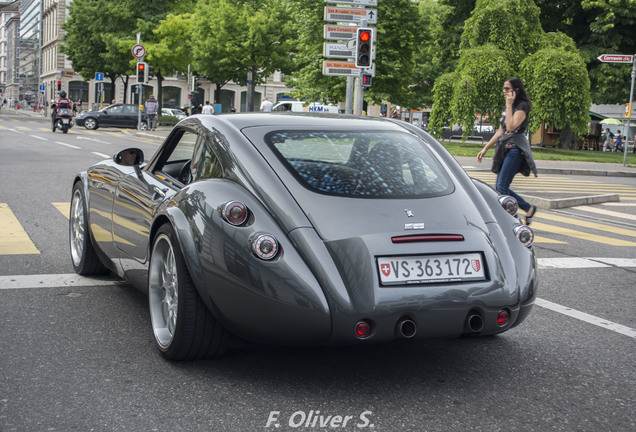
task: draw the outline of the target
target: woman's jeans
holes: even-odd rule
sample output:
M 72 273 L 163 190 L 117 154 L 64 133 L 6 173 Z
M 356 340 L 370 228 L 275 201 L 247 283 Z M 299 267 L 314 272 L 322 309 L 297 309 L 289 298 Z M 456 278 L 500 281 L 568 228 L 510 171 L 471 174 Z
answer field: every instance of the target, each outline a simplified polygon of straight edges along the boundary
M 510 186 L 515 176 L 518 172 L 523 162 L 523 156 L 519 148 L 513 147 L 507 151 L 501 168 L 497 176 L 496 189 L 500 194 L 514 197 L 517 201 L 520 208 L 526 212 L 530 210 L 531 205 L 513 191 Z

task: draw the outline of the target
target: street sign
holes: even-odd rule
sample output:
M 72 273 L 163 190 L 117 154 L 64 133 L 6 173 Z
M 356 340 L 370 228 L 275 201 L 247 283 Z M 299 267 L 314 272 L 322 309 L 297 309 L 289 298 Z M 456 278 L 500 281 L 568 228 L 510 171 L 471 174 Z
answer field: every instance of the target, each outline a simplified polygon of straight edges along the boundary
M 634 59 L 634 55 L 612 54 L 602 54 L 601 56 L 597 57 L 598 60 L 602 62 L 625 63 L 632 63 Z
M 349 49 L 347 44 L 335 43 L 329 43 L 325 42 L 323 45 L 323 56 L 330 58 L 353 58 L 355 54 L 355 46 L 353 49 Z
M 361 70 L 357 68 L 354 63 L 345 62 L 341 62 L 323 61 L 323 75 L 332 76 L 359 76 Z
M 104 79 L 104 73 L 96 72 L 95 75 L 95 80 L 98 81 L 103 81 Z
M 339 4 L 349 4 L 353 5 L 372 6 L 377 6 L 378 4 L 378 0 L 326 0 L 326 3 Z
M 40 91 L 44 91 L 46 90 L 46 86 L 44 85 L 39 85 L 39 89 Z
M 328 25 L 324 25 L 324 39 L 333 40 L 347 40 L 356 38 L 357 26 L 342 26 L 332 25 L 326 24 Z
M 325 21 L 336 22 L 351 22 L 358 23 L 365 21 L 369 24 L 377 24 L 377 10 L 373 9 L 361 9 L 363 8 L 356 9 L 329 7 L 324 7 L 324 17 Z
M 144 57 L 146 53 L 145 47 L 141 44 L 137 44 L 133 46 L 132 51 L 133 56 L 139 59 Z

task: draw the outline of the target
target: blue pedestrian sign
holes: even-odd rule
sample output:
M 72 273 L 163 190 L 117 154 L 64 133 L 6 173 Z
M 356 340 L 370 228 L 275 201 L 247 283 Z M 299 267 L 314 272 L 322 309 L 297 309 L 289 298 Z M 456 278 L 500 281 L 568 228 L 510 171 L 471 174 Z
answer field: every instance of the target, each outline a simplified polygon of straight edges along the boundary
M 46 86 L 44 85 L 39 85 L 39 90 L 42 91 L 46 91 Z
M 104 73 L 96 72 L 95 75 L 95 80 L 98 81 L 103 81 L 104 79 Z

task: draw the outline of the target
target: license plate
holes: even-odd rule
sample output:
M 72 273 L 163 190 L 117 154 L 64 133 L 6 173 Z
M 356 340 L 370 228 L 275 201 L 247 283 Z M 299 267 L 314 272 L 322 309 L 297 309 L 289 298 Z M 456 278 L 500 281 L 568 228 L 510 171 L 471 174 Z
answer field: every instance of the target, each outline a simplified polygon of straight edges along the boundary
M 69 123 L 69 119 L 62 119 L 63 123 L 63 124 L 67 124 Z
M 414 256 L 396 257 L 381 257 L 376 259 L 382 285 L 399 285 L 460 282 L 486 280 L 482 257 L 480 253 L 462 253 L 456 254 Z

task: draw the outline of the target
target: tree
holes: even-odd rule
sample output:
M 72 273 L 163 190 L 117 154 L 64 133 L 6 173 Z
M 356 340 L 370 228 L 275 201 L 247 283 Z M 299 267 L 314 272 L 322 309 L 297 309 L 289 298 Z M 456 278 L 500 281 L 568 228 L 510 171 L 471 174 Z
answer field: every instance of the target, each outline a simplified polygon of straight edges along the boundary
M 507 78 L 521 74 L 534 105 L 531 117 L 530 130 L 536 130 L 542 121 L 568 128 L 577 136 L 586 133 L 586 119 L 590 101 L 586 75 L 580 68 L 583 62 L 571 39 L 562 34 L 545 35 L 539 22 L 540 11 L 532 1 L 512 0 L 478 0 L 471 16 L 466 22 L 461 39 L 461 56 L 455 71 L 452 94 L 447 87 L 449 82 L 440 85 L 441 96 L 436 95 L 432 115 L 432 131 L 440 136 L 442 117 L 462 125 L 465 137 L 472 130 L 476 113 L 488 113 L 492 116 L 498 115 L 504 103 L 501 93 L 501 85 Z M 561 91 L 555 92 L 553 86 L 558 86 Z
M 633 36 L 636 32 L 636 8 L 633 0 L 535 0 L 541 11 L 541 20 L 544 30 L 548 32 L 563 32 L 574 40 L 587 67 L 591 84 L 591 93 L 593 101 L 597 103 L 625 103 L 629 97 L 629 89 L 631 66 L 617 63 L 603 63 L 597 60 L 598 56 L 604 53 L 627 54 L 636 54 L 636 40 Z
M 196 70 L 217 85 L 217 90 L 230 80 L 244 86 L 249 84 L 252 93 L 250 111 L 254 111 L 253 84 L 263 83 L 276 70 L 286 70 L 290 55 L 290 29 L 283 4 L 273 0 L 247 0 L 241 1 L 217 0 L 200 0 L 193 21 L 194 66 Z M 252 82 L 248 84 L 248 73 L 252 75 Z

